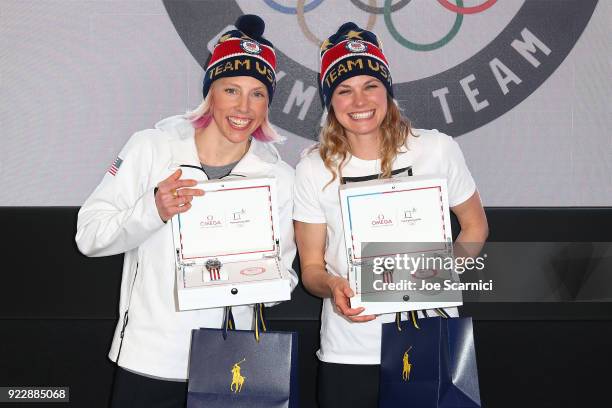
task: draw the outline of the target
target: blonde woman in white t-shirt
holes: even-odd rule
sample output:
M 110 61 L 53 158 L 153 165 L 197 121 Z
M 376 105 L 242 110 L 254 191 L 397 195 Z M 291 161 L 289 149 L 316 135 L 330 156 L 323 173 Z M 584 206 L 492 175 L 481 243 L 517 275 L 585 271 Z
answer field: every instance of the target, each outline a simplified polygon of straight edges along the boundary
M 294 210 L 295 232 L 300 258 L 303 284 L 309 292 L 324 299 L 322 313 L 320 349 L 317 353 L 320 363 L 318 373 L 318 399 L 321 408 L 360 407 L 376 407 L 378 400 L 378 376 L 380 357 L 381 325 L 394 319 L 393 315 L 361 315 L 363 308 L 351 308 L 349 298 L 354 295 L 346 278 L 348 272 L 338 192 L 338 186 L 344 182 L 404 175 L 443 174 L 447 176 L 450 208 L 459 220 L 461 230 L 456 242 L 483 243 L 488 233 L 487 221 L 477 190 L 458 145 L 453 139 L 437 131 L 412 129 L 409 121 L 402 116 L 394 100 L 390 71 L 378 39 L 373 33 L 361 29 L 353 23 L 346 23 L 322 44 L 321 51 L 320 88 L 328 115 L 320 135 L 320 143 L 304 155 L 297 167 L 294 195 Z M 455 308 L 449 314 L 458 315 Z

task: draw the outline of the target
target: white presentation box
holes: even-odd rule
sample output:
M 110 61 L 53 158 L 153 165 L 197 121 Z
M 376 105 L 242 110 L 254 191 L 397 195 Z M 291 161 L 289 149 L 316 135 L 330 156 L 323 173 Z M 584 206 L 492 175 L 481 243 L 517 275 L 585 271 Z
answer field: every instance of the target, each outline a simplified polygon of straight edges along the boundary
M 289 300 L 291 291 L 290 278 L 287 271 L 282 267 L 280 255 L 280 233 L 275 178 L 235 178 L 198 182 L 197 188 L 204 190 L 205 195 L 193 197 L 191 209 L 172 218 L 175 253 L 177 297 L 179 310 L 188 310 Z M 183 178 L 201 179 L 203 174 L 199 169 L 183 168 Z
M 349 271 L 348 280 L 355 295 L 351 300 L 351 307 L 365 307 L 363 314 L 375 314 L 458 306 L 462 305 L 461 291 L 444 290 L 443 281 L 460 282 L 454 270 L 440 267 L 443 259 L 452 259 L 452 238 L 446 179 L 438 176 L 411 176 L 397 178 L 350 183 L 342 185 L 339 190 Z M 373 265 L 376 259 L 401 257 L 405 255 L 412 258 L 426 257 L 430 259 L 439 258 L 440 265 L 432 261 L 423 262 L 420 268 L 397 268 L 395 262 L 390 269 L 378 268 L 378 273 L 374 273 Z M 442 290 L 415 290 L 426 284 L 432 285 L 438 283 Z M 413 285 L 409 291 L 408 285 Z

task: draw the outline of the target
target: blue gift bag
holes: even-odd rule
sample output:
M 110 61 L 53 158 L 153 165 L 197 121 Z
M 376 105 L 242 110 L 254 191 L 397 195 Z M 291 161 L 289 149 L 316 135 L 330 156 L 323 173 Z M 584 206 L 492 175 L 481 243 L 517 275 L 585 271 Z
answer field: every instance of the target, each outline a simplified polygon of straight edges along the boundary
M 214 329 L 204 328 L 193 330 L 189 366 L 187 408 L 225 408 L 229 407 L 244 408 L 293 408 L 298 407 L 297 370 L 297 332 L 276 332 L 266 331 L 261 312 L 262 305 L 256 305 L 255 331 L 232 330 L 231 310 L 226 309 L 226 317 L 223 329 Z
M 481 407 L 472 323 L 471 318 L 446 318 L 436 317 L 417 320 L 412 312 L 412 320 L 383 324 L 382 331 L 381 363 L 379 401 L 379 408 L 415 407 L 424 408 L 470 408 Z

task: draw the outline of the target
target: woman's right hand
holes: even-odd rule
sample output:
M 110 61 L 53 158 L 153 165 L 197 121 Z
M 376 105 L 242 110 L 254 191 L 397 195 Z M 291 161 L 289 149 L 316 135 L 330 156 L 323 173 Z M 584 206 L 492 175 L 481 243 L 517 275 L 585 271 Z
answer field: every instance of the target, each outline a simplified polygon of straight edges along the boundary
M 160 217 L 165 223 L 176 214 L 188 211 L 191 207 L 191 202 L 194 196 L 200 196 L 204 195 L 204 191 L 200 189 L 187 188 L 197 186 L 197 181 L 193 179 L 189 179 L 181 180 L 182 170 L 178 169 L 167 178 L 160 182 L 157 186 L 157 190 L 155 194 L 155 203 Z
M 333 301 L 336 308 L 339 312 L 353 322 L 365 322 L 373 320 L 378 316 L 374 315 L 365 315 L 357 316 L 365 310 L 365 307 L 351 308 L 350 305 L 350 298 L 354 296 L 354 292 L 351 288 L 347 279 L 337 276 L 330 276 L 328 283 Z

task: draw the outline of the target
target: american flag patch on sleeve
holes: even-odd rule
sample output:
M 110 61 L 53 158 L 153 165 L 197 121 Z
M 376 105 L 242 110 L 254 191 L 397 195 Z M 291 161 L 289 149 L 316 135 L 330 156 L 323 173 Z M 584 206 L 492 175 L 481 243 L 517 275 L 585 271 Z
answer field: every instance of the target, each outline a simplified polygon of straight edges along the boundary
M 117 157 L 112 164 L 108 170 L 108 174 L 109 173 L 114 176 L 116 175 L 123 161 L 124 160 L 119 157 Z

